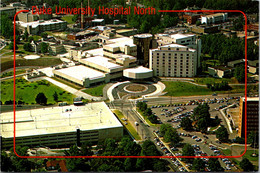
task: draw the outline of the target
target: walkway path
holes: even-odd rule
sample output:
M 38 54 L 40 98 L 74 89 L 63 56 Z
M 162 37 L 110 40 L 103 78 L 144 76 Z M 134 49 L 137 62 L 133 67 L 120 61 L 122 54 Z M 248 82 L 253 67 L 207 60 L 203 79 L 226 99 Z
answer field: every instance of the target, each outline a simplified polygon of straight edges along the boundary
M 70 93 L 72 93 L 72 94 L 77 96 L 78 97 L 82 97 L 86 99 L 97 101 L 101 101 L 102 99 L 102 97 L 95 97 L 85 93 L 79 90 L 73 88 L 67 85 L 57 81 L 48 77 L 41 77 L 32 79 L 29 80 L 30 82 L 35 81 L 42 80 L 46 80 L 59 87 Z

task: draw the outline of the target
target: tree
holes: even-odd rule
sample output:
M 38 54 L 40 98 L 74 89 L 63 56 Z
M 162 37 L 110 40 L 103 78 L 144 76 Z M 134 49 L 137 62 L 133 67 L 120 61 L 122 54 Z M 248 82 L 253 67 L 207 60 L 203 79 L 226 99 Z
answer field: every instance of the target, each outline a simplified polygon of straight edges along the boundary
M 36 97 L 35 99 L 36 103 L 43 105 L 46 105 L 47 103 L 47 98 L 44 93 L 39 93 Z
M 27 51 L 32 51 L 32 45 L 29 43 L 25 43 L 23 47 L 24 50 Z
M 208 123 L 206 119 L 207 118 L 201 118 L 203 119 L 199 119 L 196 125 L 197 129 L 202 132 L 205 133 L 207 131 Z
M 240 165 L 240 166 L 245 172 L 249 172 L 254 171 L 254 167 L 252 163 L 246 158 L 243 158 L 239 165 Z
M 31 35 L 28 39 L 28 42 L 31 43 L 34 39 Z
M 1 26 L 0 31 L 1 35 L 8 39 L 12 36 L 13 36 L 13 26 L 12 21 L 8 16 L 8 15 L 2 12 L 1 17 L 1 22 L 0 20 Z
M 223 142 L 228 140 L 229 135 L 227 129 L 223 126 L 221 124 L 221 127 L 217 129 L 215 133 L 216 133 L 216 137 L 221 141 Z
M 195 156 L 193 147 L 189 144 L 186 143 L 183 148 L 182 151 L 182 155 L 185 156 Z M 191 163 L 192 161 L 192 159 L 188 158 L 183 159 L 186 160 L 186 161 Z
M 160 128 L 160 133 L 163 137 L 164 136 L 166 131 L 167 131 L 168 128 L 171 128 L 171 125 L 169 124 L 162 124 Z
M 47 38 L 48 34 L 46 32 L 42 32 L 41 35 L 42 38 Z
M 250 143 L 252 148 L 253 147 L 255 147 L 253 148 L 258 147 L 259 141 L 258 139 L 259 137 L 258 133 L 257 133 L 253 131 L 251 131 L 248 136 L 248 143 Z
M 48 47 L 49 45 L 47 43 L 43 42 L 41 44 L 40 42 L 41 53 L 47 53 L 48 51 Z
M 192 168 L 197 171 L 200 172 L 204 172 L 205 166 L 205 164 L 203 160 L 199 158 L 195 158 L 197 159 L 194 159 Z
M 223 172 L 224 170 L 220 164 L 220 163 L 217 158 L 209 158 L 208 165 L 209 165 L 209 169 L 213 172 Z
M 12 50 L 14 49 L 14 42 L 11 42 L 9 45 L 9 49 Z M 15 45 L 15 49 L 18 50 L 18 47 L 16 43 Z
M 184 130 L 192 130 L 192 120 L 191 122 L 190 118 L 186 117 L 182 119 L 180 125 Z
M 53 95 L 54 101 L 57 102 L 58 102 L 58 95 L 56 91 L 55 91 Z
M 196 26 L 202 25 L 201 24 L 201 22 L 200 21 L 196 21 Z
M 28 39 L 29 33 L 28 32 L 26 28 L 23 36 L 23 38 L 26 42 Z
M 245 66 L 243 65 L 239 65 L 241 66 L 236 67 L 234 73 L 235 78 L 241 83 L 244 83 L 245 81 Z
M 2 150 L 1 153 L 1 171 L 6 172 L 10 172 L 14 171 L 14 167 L 13 167 L 11 158 L 7 155 L 6 151 Z

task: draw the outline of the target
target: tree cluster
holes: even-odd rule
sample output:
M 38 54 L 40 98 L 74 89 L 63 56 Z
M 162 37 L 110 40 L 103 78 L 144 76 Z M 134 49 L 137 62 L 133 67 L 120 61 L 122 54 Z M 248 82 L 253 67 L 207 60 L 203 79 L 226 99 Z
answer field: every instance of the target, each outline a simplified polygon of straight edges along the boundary
M 217 129 L 215 133 L 216 133 L 216 137 L 222 142 L 224 142 L 228 141 L 228 140 L 229 135 L 227 129 L 225 127 L 221 125 L 221 127 Z
M 167 167 L 168 163 L 163 160 L 159 159 L 147 159 L 149 158 L 135 159 L 131 158 L 121 159 L 107 158 L 103 159 L 97 158 L 99 159 L 94 159 L 90 161 L 91 167 L 91 171 L 114 172 L 127 172 L 129 171 L 134 172 L 146 170 L 151 170 L 161 172 L 167 171 Z M 135 143 L 128 137 L 123 137 L 119 143 L 112 139 L 107 139 L 101 144 L 99 146 L 100 149 L 98 153 L 99 156 L 160 156 L 161 154 L 157 149 L 153 142 L 147 140 L 141 145 Z
M 147 104 L 144 102 L 138 102 L 137 105 L 138 109 L 142 112 L 145 117 L 147 117 L 150 122 L 156 124 L 158 123 L 157 116 L 154 115 L 151 109 L 152 108 L 147 108 Z
M 231 89 L 231 88 L 228 84 L 228 82 L 224 81 L 220 82 L 222 83 L 215 83 L 215 82 L 212 84 L 206 84 L 207 86 L 207 88 L 211 89 L 213 91 L 226 91 Z
M 249 172 L 254 171 L 254 167 L 252 163 L 246 158 L 243 158 L 241 162 L 239 164 L 242 169 L 246 172 Z
M 195 156 L 194 150 L 192 146 L 191 145 L 191 144 L 186 143 L 183 148 L 182 151 L 182 156 Z M 184 158 L 183 160 L 187 162 L 192 163 L 193 162 L 193 158 Z
M 228 61 L 229 62 L 235 60 L 241 59 L 246 56 L 245 55 L 245 48 L 244 39 L 240 39 L 235 35 L 229 38 L 222 34 L 208 34 L 210 35 L 205 35 L 201 36 L 202 45 L 203 45 L 202 53 L 205 54 L 209 54 L 213 60 L 218 60 L 222 65 L 226 65 Z M 258 58 L 259 46 L 256 45 L 252 42 L 248 42 L 247 47 L 247 55 L 249 60 L 254 60 Z
M 27 159 L 21 158 L 17 156 L 14 152 L 14 151 L 13 147 L 10 151 L 10 154 L 7 154 L 6 151 L 2 150 L 1 153 L 1 171 L 8 172 L 30 172 L 32 168 L 33 169 L 35 168 L 35 164 Z M 27 151 L 29 148 L 30 147 L 26 147 L 16 146 L 15 149 L 16 153 L 21 156 L 28 156 Z
M 199 104 L 194 110 L 193 115 L 193 117 L 192 115 L 194 121 L 196 121 L 196 126 L 195 124 L 196 129 L 202 132 L 206 132 L 207 131 L 207 127 L 211 126 L 211 122 L 209 110 L 210 109 L 208 105 L 209 104 Z
M 180 143 L 183 139 L 178 135 L 177 130 L 173 128 L 170 124 L 162 124 L 160 128 L 160 133 L 163 137 L 165 142 L 170 142 L 171 147 L 172 146 L 175 146 Z
M 183 129 L 188 131 L 193 129 L 192 122 L 192 120 L 188 117 L 186 117 L 182 119 L 180 125 Z
M 234 74 L 235 78 L 239 81 L 237 82 L 244 83 L 245 81 L 245 66 L 243 65 L 239 65 L 241 66 L 237 66 L 235 69 Z

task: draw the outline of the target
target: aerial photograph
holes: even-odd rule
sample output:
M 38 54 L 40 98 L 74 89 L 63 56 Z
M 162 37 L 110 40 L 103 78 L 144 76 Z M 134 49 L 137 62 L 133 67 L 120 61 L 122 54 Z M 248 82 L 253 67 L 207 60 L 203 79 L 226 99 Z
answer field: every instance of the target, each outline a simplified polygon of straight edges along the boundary
M 0 102 L 1 172 L 259 172 L 259 1 L 253 0 L 0 0 L 0 58 L 1 62 L 0 85 Z

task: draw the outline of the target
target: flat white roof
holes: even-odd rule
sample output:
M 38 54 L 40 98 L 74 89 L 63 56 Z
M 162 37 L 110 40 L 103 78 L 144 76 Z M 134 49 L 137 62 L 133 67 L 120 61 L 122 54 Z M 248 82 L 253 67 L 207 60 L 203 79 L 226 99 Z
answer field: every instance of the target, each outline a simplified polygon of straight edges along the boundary
M 60 20 L 56 19 L 52 19 L 50 20 L 40 20 L 32 22 L 27 22 L 17 21 L 17 23 L 24 27 L 31 26 L 33 27 L 31 28 L 35 28 L 39 26 L 40 25 L 47 25 L 60 23 L 64 23 L 65 21 Z
M 191 37 L 196 36 L 193 34 L 173 34 L 169 36 L 174 39 L 179 39 Z
M 143 73 L 152 72 L 153 70 L 147 68 L 142 66 L 137 66 L 139 67 L 125 69 L 124 71 L 126 71 L 132 73 Z
M 134 35 L 134 37 L 141 38 L 147 38 L 152 37 L 152 34 L 136 34 L 138 35 Z
M 92 22 L 103 22 L 105 20 L 103 19 L 96 19 L 92 20 Z
M 247 97 L 247 101 L 258 101 L 259 103 L 259 97 Z M 245 101 L 245 97 L 242 97 L 243 101 L 244 103 Z
M 60 69 L 55 71 L 58 71 L 73 78 L 75 78 L 79 80 L 84 81 L 85 78 L 89 78 L 90 80 L 94 79 L 101 78 L 105 77 L 105 74 L 101 72 L 85 66 L 82 65 L 76 66 Z
M 133 39 L 128 37 L 123 37 L 119 38 L 111 39 L 109 41 L 114 43 L 119 47 L 121 47 L 126 45 L 133 46 L 137 46 L 133 43 Z M 106 46 L 108 46 L 107 44 Z
M 83 52 L 83 55 L 92 54 L 94 56 L 103 56 L 103 48 L 96 48 L 98 49 L 94 49 L 88 50 Z
M 189 48 L 186 46 L 181 45 L 177 44 L 167 44 L 169 45 L 159 46 L 162 47 L 166 47 L 166 48 L 170 47 L 175 48 L 188 48 L 188 51 L 194 52 L 197 50 Z M 164 50 L 160 50 L 157 48 L 155 49 L 150 49 L 150 51 L 159 51 L 157 50 L 162 51 L 166 51 Z
M 83 106 L 76 106 L 72 105 L 60 107 L 52 107 L 20 111 L 16 111 L 16 137 L 40 135 L 50 134 L 71 132 L 75 132 L 78 127 L 81 131 L 94 130 L 110 128 L 122 127 L 122 125 L 104 102 L 96 102 L 94 103 L 90 103 Z M 2 113 L 0 118 L 1 122 L 1 136 L 5 138 L 12 138 L 14 134 L 13 135 L 13 130 L 14 125 L 13 120 L 13 112 L 5 112 L 7 113 Z M 72 111 L 65 111 L 70 109 Z
M 110 69 L 114 69 L 121 68 L 123 67 L 119 65 L 109 61 L 111 61 L 111 59 L 101 56 L 94 56 L 96 57 L 91 57 L 82 59 L 80 60 L 84 62 L 84 61 L 96 64 L 104 67 Z

